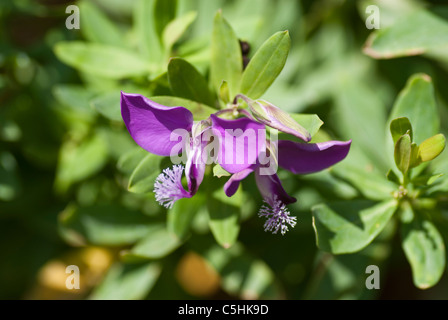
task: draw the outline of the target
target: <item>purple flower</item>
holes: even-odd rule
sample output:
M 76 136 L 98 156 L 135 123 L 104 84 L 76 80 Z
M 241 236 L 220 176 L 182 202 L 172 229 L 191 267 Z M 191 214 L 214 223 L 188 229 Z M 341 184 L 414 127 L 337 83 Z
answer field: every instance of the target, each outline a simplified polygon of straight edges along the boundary
M 166 107 L 137 94 L 127 94 L 122 92 L 121 99 L 122 117 L 131 136 L 138 145 L 149 152 L 162 156 L 175 156 L 187 150 L 187 156 L 185 168 L 180 163 L 166 169 L 157 177 L 154 187 L 157 202 L 170 209 L 178 199 L 192 197 L 197 191 L 203 179 L 206 165 L 209 160 L 217 161 L 225 170 L 232 174 L 224 187 L 225 194 L 230 197 L 235 194 L 241 181 L 254 171 L 256 184 L 265 202 L 259 212 L 259 216 L 267 218 L 265 230 L 275 233 L 279 231 L 283 234 L 296 224 L 296 217 L 291 217 L 286 206 L 297 201 L 284 190 L 276 171 L 277 165 L 296 174 L 307 174 L 323 170 L 344 159 L 348 153 L 351 142 L 330 141 L 322 143 L 302 143 L 285 140 L 272 142 L 266 140 L 266 125 L 293 135 L 307 142 L 311 139 L 310 134 L 287 114 L 276 107 L 264 101 L 252 101 L 240 95 L 249 104 L 252 114 L 235 108 L 218 111 L 207 119 L 199 122 L 194 122 L 192 113 L 184 107 Z M 236 112 L 244 117 L 229 120 L 218 117 L 223 112 Z M 182 183 L 184 170 L 188 187 L 186 191 Z M 172 135 L 179 130 L 184 134 Z
M 162 205 L 170 209 L 178 199 L 192 197 L 197 191 L 204 177 L 205 167 L 208 163 L 207 148 L 210 144 L 211 137 L 217 138 L 214 142 L 216 155 L 215 156 L 224 169 L 231 173 L 236 173 L 247 168 L 256 162 L 258 156 L 265 148 L 265 136 L 264 125 L 247 118 L 242 118 L 234 120 L 227 120 L 219 118 L 215 115 L 211 115 L 210 119 L 195 123 L 191 112 L 183 107 L 169 107 L 161 105 L 139 94 L 129 94 L 121 92 L 121 111 L 124 122 L 131 136 L 139 146 L 151 153 L 162 156 L 175 156 L 186 151 L 187 157 L 185 168 L 178 164 L 171 168 L 164 169 L 162 173 L 157 177 L 154 189 L 157 201 Z M 184 170 L 187 180 L 188 190 L 185 190 L 182 184 L 182 178 Z M 245 135 L 250 132 L 255 134 Z M 244 149 L 247 152 L 239 152 Z
M 296 202 L 295 198 L 288 195 L 282 186 L 281 182 L 276 173 L 269 175 L 264 175 L 259 171 L 265 166 L 258 164 L 248 168 L 231 176 L 224 186 L 224 189 L 227 196 L 232 196 L 237 190 L 241 181 L 247 177 L 250 173 L 254 172 L 257 186 L 266 204 L 259 210 L 259 216 L 265 217 L 269 218 L 265 225 L 265 230 L 276 232 L 280 229 L 283 235 L 288 229 L 287 224 L 294 226 L 296 221 L 294 217 L 290 217 L 286 205 Z M 279 166 L 296 174 L 307 174 L 317 172 L 327 168 L 337 163 L 345 158 L 350 148 L 351 141 L 344 142 L 336 141 L 330 141 L 322 143 L 306 144 L 281 139 L 278 143 L 278 162 Z

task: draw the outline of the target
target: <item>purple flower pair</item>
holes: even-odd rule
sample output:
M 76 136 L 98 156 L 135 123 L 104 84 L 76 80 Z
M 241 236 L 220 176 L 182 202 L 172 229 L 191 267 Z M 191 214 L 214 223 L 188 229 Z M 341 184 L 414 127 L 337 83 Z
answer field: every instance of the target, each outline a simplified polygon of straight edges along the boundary
M 176 201 L 182 198 L 190 198 L 196 193 L 203 179 L 206 165 L 212 160 L 220 164 L 223 169 L 232 174 L 224 187 L 225 194 L 230 197 L 235 194 L 241 181 L 254 171 L 257 186 L 266 204 L 259 210 L 259 216 L 266 217 L 265 230 L 275 233 L 279 231 L 283 234 L 296 224 L 296 217 L 291 217 L 286 205 L 295 202 L 295 198 L 288 195 L 284 189 L 275 171 L 269 169 L 273 163 L 275 168 L 279 166 L 296 174 L 305 174 L 320 171 L 344 159 L 348 153 L 351 142 L 330 141 L 322 143 L 301 143 L 287 140 L 271 141 L 266 140 L 266 125 L 298 137 L 306 142 L 312 139 L 308 133 L 279 109 L 267 103 L 257 103 L 257 111 L 251 109 L 253 116 L 245 110 L 237 113 L 243 117 L 232 120 L 221 118 L 222 110 L 210 115 L 208 119 L 194 123 L 192 113 L 184 107 L 169 107 L 158 104 L 138 94 L 121 94 L 121 110 L 123 119 L 131 136 L 139 146 L 151 153 L 162 156 L 175 156 L 186 151 L 187 157 L 185 165 L 176 164 L 171 168 L 164 169 L 155 181 L 154 190 L 157 202 L 170 209 Z M 185 170 L 188 191 L 182 186 L 182 177 Z M 172 134 L 176 132 L 184 134 Z

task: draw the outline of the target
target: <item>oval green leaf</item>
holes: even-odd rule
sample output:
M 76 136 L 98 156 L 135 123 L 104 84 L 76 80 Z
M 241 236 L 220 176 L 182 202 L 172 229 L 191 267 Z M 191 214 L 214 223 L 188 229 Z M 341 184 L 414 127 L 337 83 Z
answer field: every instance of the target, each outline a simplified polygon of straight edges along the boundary
M 411 162 L 411 139 L 409 134 L 405 134 L 399 138 L 395 146 L 394 155 L 395 162 L 398 169 L 404 174 L 409 170 Z
M 407 15 L 405 15 L 392 26 L 375 32 L 367 39 L 363 52 L 376 59 L 387 59 L 404 56 L 419 55 L 435 49 L 442 48 L 448 45 L 448 23 L 441 18 L 424 10 L 419 10 Z
M 92 43 L 88 43 L 80 41 L 72 41 L 68 42 L 60 42 L 55 45 L 54 50 L 55 54 L 61 61 L 74 68 L 84 72 L 107 78 L 116 79 L 121 79 L 130 77 L 147 75 L 151 70 L 151 66 L 148 62 L 132 52 L 124 49 L 107 45 Z
M 212 86 L 217 93 L 223 81 L 227 81 L 231 99 L 238 93 L 240 85 L 242 72 L 242 55 L 239 41 L 231 27 L 223 17 L 221 11 L 218 11 L 215 16 L 213 26 L 211 45 L 211 53 L 210 76 Z
M 128 190 L 135 193 L 145 193 L 152 192 L 154 188 L 154 183 L 157 177 L 160 173 L 160 164 L 163 157 L 149 153 L 148 153 L 146 157 L 140 162 L 133 172 L 129 180 Z
M 174 95 L 183 98 L 199 102 L 210 106 L 214 106 L 214 99 L 209 90 L 207 82 L 203 76 L 198 72 L 196 68 L 185 60 L 178 58 L 174 58 L 170 60 L 168 67 L 168 78 L 171 89 Z
M 281 32 L 278 32 L 265 41 L 255 54 L 244 71 L 242 77 L 240 91 L 252 99 L 258 99 L 267 90 L 283 69 L 290 49 L 290 37 L 288 31 Z
M 113 246 L 126 245 L 134 243 L 147 235 L 151 228 L 152 219 L 145 215 L 139 212 L 115 205 L 96 205 L 94 206 L 79 208 L 68 208 L 59 215 L 59 228 L 62 236 L 72 243 L 76 240 L 76 245 L 87 244 Z
M 97 286 L 89 297 L 90 300 L 137 300 L 144 299 L 148 294 L 157 280 L 160 274 L 162 269 L 159 264 L 154 262 L 139 264 L 125 264 L 117 262 L 111 266 L 102 282 Z
M 421 144 L 418 148 L 418 158 L 423 162 L 429 161 L 434 159 L 444 150 L 446 142 L 445 136 L 442 134 L 438 134 L 428 139 L 427 139 L 421 143 Z
M 79 4 L 80 12 L 81 26 L 80 30 L 84 37 L 89 41 L 119 47 L 125 47 L 124 35 L 117 27 L 102 11 L 98 9 L 96 5 L 88 1 L 83 1 Z
M 209 215 L 209 222 L 210 228 L 216 240 L 222 247 L 227 248 L 231 247 L 236 242 L 240 229 L 239 220 L 243 196 L 241 188 L 230 198 L 226 196 L 222 188 L 219 188 L 207 197 L 207 207 Z
M 179 247 L 182 243 L 178 237 L 174 234 L 168 231 L 165 225 L 159 225 L 151 229 L 144 238 L 141 239 L 128 253 L 124 254 L 125 261 L 127 255 L 132 256 L 135 260 L 136 258 L 147 259 L 159 259 L 169 254 Z
M 413 139 L 412 126 L 408 118 L 404 117 L 400 117 L 393 120 L 392 120 L 390 125 L 390 129 L 394 144 L 394 146 L 401 136 L 407 133 L 409 133 L 411 140 Z
M 316 239 L 318 247 L 322 250 L 337 254 L 353 253 L 359 251 L 371 243 L 374 239 L 384 228 L 387 224 L 397 208 L 397 203 L 394 199 L 376 204 L 372 205 L 372 202 L 364 201 L 354 201 L 330 205 L 322 204 L 313 207 L 313 224 L 316 234 Z
M 403 249 L 412 269 L 414 284 L 421 289 L 426 289 L 435 285 L 440 279 L 445 269 L 446 260 L 445 255 L 445 247 L 442 236 L 432 222 L 417 215 L 412 223 L 407 224 L 403 223 L 401 228 L 402 234 L 402 245 Z

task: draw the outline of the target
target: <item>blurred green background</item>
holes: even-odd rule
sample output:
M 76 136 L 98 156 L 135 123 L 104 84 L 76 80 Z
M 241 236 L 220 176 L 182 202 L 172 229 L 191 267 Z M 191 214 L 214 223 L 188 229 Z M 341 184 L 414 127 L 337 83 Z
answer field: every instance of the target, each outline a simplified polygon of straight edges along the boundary
M 91 66 L 84 61 L 66 62 L 56 43 L 85 40 L 145 55 L 139 43 L 139 30 L 151 17 L 140 12 L 141 1 L 97 0 L 75 2 L 56 0 L 16 0 L 0 2 L 0 299 L 189 299 L 256 298 L 279 299 L 448 299 L 448 272 L 435 287 L 422 291 L 413 285 L 411 271 L 392 223 L 371 246 L 357 254 L 336 256 L 317 250 L 310 209 L 316 203 L 358 198 L 357 190 L 327 172 L 305 176 L 295 176 L 280 172 L 286 190 L 300 200 L 289 209 L 299 218 L 297 226 L 284 237 L 263 232 L 262 222 L 255 214 L 262 201 L 251 180 L 242 185 L 252 197 L 244 202 L 238 243 L 225 251 L 215 241 L 209 230 L 207 212 L 200 210 L 191 214 L 192 224 L 190 237 L 181 243 L 172 240 L 165 227 L 167 214 L 155 201 L 152 193 L 135 193 L 127 190 L 130 175 L 144 155 L 136 149 L 119 117 L 119 90 L 150 95 L 171 95 L 164 76 L 167 64 L 160 63 L 148 74 L 117 75 L 120 70 L 115 61 L 97 61 Z M 443 133 L 447 134 L 448 56 L 442 49 L 423 55 L 377 60 L 363 53 L 362 49 L 370 33 L 365 24 L 367 4 L 377 4 L 381 9 L 381 29 L 389 26 L 412 10 L 430 10 L 436 15 L 448 20 L 448 8 L 441 1 L 261 0 L 178 0 L 175 17 L 192 10 L 198 12 L 195 20 L 173 46 L 169 56 L 182 56 L 207 76 L 211 31 L 214 13 L 220 8 L 237 35 L 251 46 L 250 56 L 272 33 L 288 29 L 293 43 L 284 71 L 263 97 L 289 112 L 316 113 L 325 122 L 323 136 L 334 139 L 353 139 L 363 145 L 359 148 L 379 171 L 387 173 L 387 162 L 378 150 L 376 133 L 385 132 L 387 115 L 399 93 L 414 73 L 427 73 L 433 80 Z M 377 264 L 381 271 L 381 290 L 365 289 L 366 266 Z M 71 4 L 80 5 L 81 30 L 67 30 L 65 8 Z M 81 273 L 81 290 L 68 290 L 65 286 L 67 265 L 78 265 Z M 165 2 L 161 1 L 154 14 L 166 13 Z M 356 117 L 348 119 L 346 113 L 357 109 Z M 447 164 L 446 150 L 440 163 Z

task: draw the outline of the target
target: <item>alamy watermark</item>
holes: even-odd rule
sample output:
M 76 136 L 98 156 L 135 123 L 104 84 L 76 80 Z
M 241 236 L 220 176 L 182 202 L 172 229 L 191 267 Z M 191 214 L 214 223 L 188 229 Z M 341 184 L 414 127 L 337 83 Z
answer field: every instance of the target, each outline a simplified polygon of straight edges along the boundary
M 366 269 L 366 274 L 370 274 L 366 279 L 365 284 L 367 289 L 371 290 L 374 289 L 380 289 L 380 271 L 378 266 L 374 265 L 368 265 Z
M 66 23 L 65 21 L 66 28 L 70 30 L 75 29 L 80 29 L 80 11 L 78 6 L 76 5 L 68 5 L 65 12 L 70 15 L 66 18 Z
M 67 276 L 66 283 L 66 288 L 70 290 L 76 289 L 80 289 L 80 271 L 78 266 L 74 265 L 70 265 L 66 267 L 66 274 L 70 274 L 71 275 Z
M 173 164 L 177 164 L 186 163 L 190 158 L 193 164 L 204 164 L 209 165 L 215 163 L 237 166 L 258 165 L 260 175 L 271 175 L 276 173 L 278 168 L 278 153 L 277 149 L 278 139 L 278 131 L 270 127 L 269 134 L 269 139 L 267 139 L 267 129 L 259 129 L 257 130 L 250 128 L 243 130 L 238 128 L 236 129 L 225 129 L 223 134 L 221 131 L 209 129 L 194 137 L 190 132 L 184 129 L 177 129 L 173 131 L 170 136 L 170 141 L 175 143 L 171 150 L 170 157 Z
M 372 29 L 380 29 L 380 10 L 378 6 L 374 5 L 370 5 L 366 7 L 365 13 L 370 15 L 366 18 L 365 24 L 367 29 L 371 30 Z

